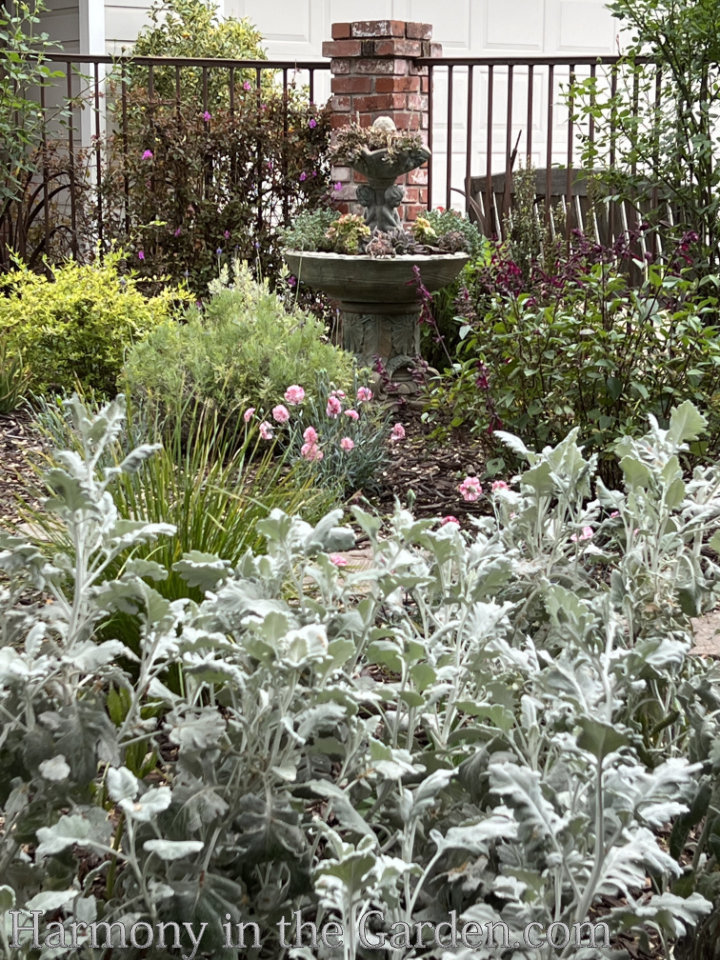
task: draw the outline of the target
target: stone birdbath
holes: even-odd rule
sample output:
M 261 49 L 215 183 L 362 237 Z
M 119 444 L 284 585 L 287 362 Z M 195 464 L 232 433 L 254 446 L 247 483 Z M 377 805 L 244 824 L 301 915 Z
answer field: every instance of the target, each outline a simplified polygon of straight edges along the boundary
M 287 250 L 284 255 L 289 268 L 299 281 L 339 301 L 343 347 L 354 353 L 361 365 L 372 367 L 379 356 L 388 375 L 394 379 L 410 379 L 406 371 L 420 354 L 420 304 L 415 267 L 419 268 L 422 285 L 431 293 L 453 282 L 469 258 L 466 253 L 414 253 L 385 256 Z M 367 178 L 368 183 L 357 186 L 357 200 L 363 205 L 365 223 L 375 237 L 403 229 L 397 210 L 404 196 L 404 188 L 395 182 L 398 177 L 420 166 L 430 158 L 430 151 L 418 142 L 395 143 L 401 139 L 390 118 L 380 117 L 370 129 L 385 133 L 388 145 L 375 148 L 360 143 L 344 161 Z

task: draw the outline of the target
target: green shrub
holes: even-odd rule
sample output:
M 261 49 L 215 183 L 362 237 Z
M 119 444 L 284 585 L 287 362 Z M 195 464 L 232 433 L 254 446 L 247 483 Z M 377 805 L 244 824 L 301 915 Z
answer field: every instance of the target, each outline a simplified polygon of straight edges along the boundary
M 720 437 L 720 343 L 717 326 L 718 278 L 697 279 L 689 270 L 674 265 L 645 264 L 645 280 L 634 288 L 616 255 L 590 245 L 572 252 L 552 277 L 540 272 L 527 282 L 520 267 L 500 250 L 488 270 L 478 272 L 461 305 L 463 312 L 458 360 L 453 377 L 437 390 L 432 402 L 438 413 L 451 407 L 455 426 L 465 425 L 478 435 L 504 426 L 538 448 L 558 441 L 574 425 L 579 426 L 589 448 L 601 454 L 601 476 L 613 483 L 617 478 L 617 460 L 610 448 L 616 435 L 638 433 L 648 412 L 666 425 L 672 406 L 689 398 L 709 415 L 708 441 L 694 447 L 694 453 L 717 454 Z
M 52 279 L 34 273 L 19 261 L 15 269 L 0 279 L 0 336 L 6 343 L 6 360 L 21 356 L 29 372 L 31 390 L 39 393 L 60 389 L 77 380 L 85 390 L 111 395 L 115 393 L 116 383 L 128 347 L 141 339 L 153 328 L 174 316 L 176 306 L 189 298 L 185 291 L 169 288 L 149 300 L 139 291 L 136 278 L 120 274 L 121 254 L 114 253 L 107 256 L 103 264 L 81 265 L 73 262 L 51 269 Z
M 277 231 L 305 207 L 313 207 L 328 194 L 330 167 L 328 159 L 329 113 L 310 103 L 307 90 L 290 79 L 285 93 L 276 71 L 220 67 L 153 67 L 151 85 L 149 67 L 132 63 L 114 77 L 115 132 L 106 139 L 102 185 L 105 235 L 132 252 L 138 272 L 149 278 L 161 274 L 186 282 L 201 298 L 221 265 L 235 258 L 258 262 L 263 275 L 275 280 L 283 266 Z M 138 38 L 135 52 L 155 56 L 265 59 L 258 32 L 246 20 L 217 19 L 215 5 L 204 0 L 174 0 L 156 5 L 152 28 Z
M 314 317 L 298 309 L 287 310 L 279 296 L 270 291 L 268 282 L 254 281 L 247 266 L 234 264 L 232 281 L 228 269 L 224 270 L 219 281 L 211 285 L 212 296 L 202 309 L 191 308 L 185 325 L 166 323 L 155 329 L 145 341 L 134 346 L 128 355 L 125 374 L 129 392 L 152 408 L 161 416 L 176 421 L 190 396 L 216 408 L 220 417 L 228 421 L 249 406 L 269 409 L 290 384 L 303 382 L 317 371 L 325 370 L 328 378 L 341 387 L 352 383 L 354 361 L 349 354 L 327 342 L 323 325 Z

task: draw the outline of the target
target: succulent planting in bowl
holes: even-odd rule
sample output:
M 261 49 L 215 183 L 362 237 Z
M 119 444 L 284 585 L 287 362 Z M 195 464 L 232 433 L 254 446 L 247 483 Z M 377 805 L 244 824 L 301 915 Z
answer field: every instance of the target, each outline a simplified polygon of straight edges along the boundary
M 453 281 L 468 259 L 467 222 L 458 217 L 458 228 L 438 232 L 427 218 L 419 217 L 408 231 L 404 230 L 397 210 L 404 196 L 404 188 L 394 182 L 397 177 L 422 165 L 430 156 L 419 135 L 398 132 L 390 118 L 382 117 L 369 129 L 352 124 L 339 132 L 333 152 L 333 162 L 349 166 L 367 177 L 368 183 L 357 187 L 357 200 L 364 206 L 364 216 L 321 210 L 301 215 L 285 233 L 285 258 L 290 269 L 299 281 L 340 301 L 344 346 L 355 353 L 361 363 L 371 365 L 379 357 L 388 373 L 395 377 L 400 369 L 409 366 L 420 353 L 417 266 L 424 288 L 432 292 Z

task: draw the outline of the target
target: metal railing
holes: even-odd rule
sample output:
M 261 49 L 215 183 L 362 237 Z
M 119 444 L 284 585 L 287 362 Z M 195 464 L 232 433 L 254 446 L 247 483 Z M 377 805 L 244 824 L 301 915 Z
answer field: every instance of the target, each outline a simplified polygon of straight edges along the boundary
M 561 57 L 533 57 L 423 58 L 416 63 L 429 71 L 429 95 L 428 144 L 433 153 L 427 182 L 431 205 L 462 206 L 468 211 L 478 202 L 494 232 L 501 232 L 494 193 L 500 181 L 509 190 L 513 172 L 520 164 L 542 170 L 546 197 L 558 198 L 558 169 L 562 169 L 566 178 L 561 194 L 570 211 L 577 193 L 577 170 L 580 154 L 579 133 L 593 144 L 597 133 L 594 116 L 579 123 L 570 91 L 573 82 L 593 77 L 600 91 L 613 95 L 618 92 L 618 57 L 565 56 Z M 611 121 L 610 142 L 618 135 L 618 128 Z M 613 165 L 616 157 L 611 146 L 608 165 Z M 651 64 L 651 59 L 637 59 L 638 64 Z
M 7 247 L 33 236 L 32 250 L 24 252 L 25 258 L 37 260 L 48 249 L 49 239 L 61 231 L 64 238 L 63 251 L 77 257 L 84 249 L 104 240 L 105 202 L 102 188 L 105 141 L 106 134 L 113 133 L 127 145 L 130 72 L 137 84 L 138 67 L 147 71 L 143 76 L 149 112 L 160 95 L 168 108 L 185 106 L 190 86 L 197 110 L 202 114 L 210 104 L 210 91 L 221 94 L 231 118 L 235 113 L 239 88 L 259 96 L 270 82 L 286 104 L 291 90 L 303 89 L 311 103 L 327 99 L 329 83 L 319 83 L 319 77 L 329 76 L 330 62 L 283 60 L 238 60 L 205 58 L 121 57 L 57 53 L 46 56 L 58 76 L 36 91 L 42 119 L 40 144 L 41 160 L 37 176 L 27 184 L 24 214 L 16 203 L 16 218 L 25 215 L 31 219 L 31 229 L 16 224 L 0 223 L 0 265 L 8 259 Z M 92 196 L 94 224 L 88 223 L 87 197 Z M 124 180 L 124 202 L 128 201 L 130 185 L 127 175 Z M 158 78 L 162 78 L 163 91 L 158 91 Z
M 579 193 L 575 175 L 578 164 L 580 124 L 574 117 L 574 105 L 567 92 L 573 80 L 594 77 L 610 95 L 618 91 L 618 58 L 566 57 L 537 57 L 421 58 L 415 63 L 428 69 L 428 144 L 432 151 L 427 180 L 430 206 L 461 207 L 470 212 L 479 201 L 484 210 L 486 232 L 502 233 L 501 215 L 508 204 L 496 202 L 497 174 L 504 174 L 507 194 L 514 168 L 522 162 L 542 171 L 547 199 L 561 193 L 570 211 Z M 43 118 L 42 149 L 43 159 L 59 147 L 66 160 L 61 179 L 46 177 L 32 185 L 35 234 L 41 221 L 45 233 L 37 248 L 40 252 L 58 226 L 52 221 L 60 206 L 68 251 L 77 257 L 81 247 L 104 239 L 103 153 L 106 134 L 111 132 L 127 143 L 129 75 L 142 67 L 150 112 L 161 82 L 163 98 L 179 110 L 191 89 L 198 111 L 205 111 L 220 89 L 232 116 L 240 87 L 259 93 L 269 81 L 287 98 L 291 89 L 302 85 L 311 103 L 323 103 L 329 94 L 330 62 L 312 60 L 232 60 L 200 58 L 128 57 L 94 56 L 59 53 L 48 57 L 61 76 L 50 86 L 40 88 L 38 98 Z M 77 185 L 85 177 L 85 190 L 93 193 L 95 225 L 82 224 Z M 596 133 L 594 118 L 590 115 L 581 131 L 592 143 Z M 7 234 L 0 223 L 0 260 Z M 131 185 L 125 176 L 122 189 L 127 202 Z M 564 170 L 564 190 L 560 189 L 558 169 Z M 60 124 L 51 118 L 64 110 L 65 118 Z M 615 158 L 612 149 L 608 161 L 611 167 Z

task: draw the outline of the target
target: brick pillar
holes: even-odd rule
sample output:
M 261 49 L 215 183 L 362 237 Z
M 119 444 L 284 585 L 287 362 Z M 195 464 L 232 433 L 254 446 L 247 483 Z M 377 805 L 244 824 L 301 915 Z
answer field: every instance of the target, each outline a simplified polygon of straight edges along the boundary
M 331 127 L 336 130 L 353 121 L 369 127 L 378 116 L 390 116 L 399 130 L 420 131 L 427 140 L 429 84 L 427 68 L 415 64 L 418 57 L 441 56 L 441 44 L 431 43 L 432 26 L 427 24 L 392 20 L 380 20 L 332 24 L 332 41 L 323 43 L 322 54 L 331 58 Z M 428 209 L 427 168 L 412 171 L 397 181 L 405 186 L 405 198 L 398 211 L 402 220 L 411 222 Z M 355 198 L 355 181 L 360 182 L 365 178 L 349 169 L 340 167 L 333 170 L 333 180 L 344 185 L 336 195 L 345 213 Z

